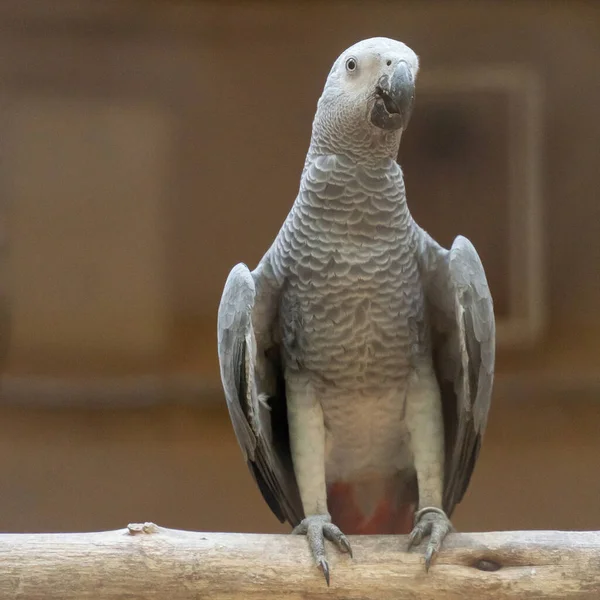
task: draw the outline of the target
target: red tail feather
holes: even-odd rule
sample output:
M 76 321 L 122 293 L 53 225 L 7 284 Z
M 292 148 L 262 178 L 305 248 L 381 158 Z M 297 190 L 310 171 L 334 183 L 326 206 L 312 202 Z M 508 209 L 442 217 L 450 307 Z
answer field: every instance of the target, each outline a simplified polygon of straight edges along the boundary
M 413 527 L 413 521 L 416 508 L 416 502 L 408 502 L 398 503 L 396 490 L 390 485 L 371 515 L 365 516 L 356 500 L 353 483 L 334 483 L 328 487 L 328 507 L 334 523 L 347 535 L 366 534 L 409 534 Z

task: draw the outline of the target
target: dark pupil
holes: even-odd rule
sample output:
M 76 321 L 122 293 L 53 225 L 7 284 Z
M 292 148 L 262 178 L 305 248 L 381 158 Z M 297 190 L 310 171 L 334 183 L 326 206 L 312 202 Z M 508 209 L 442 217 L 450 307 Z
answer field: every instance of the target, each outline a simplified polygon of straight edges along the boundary
M 350 59 L 347 64 L 349 70 L 354 70 L 356 66 L 356 64 L 354 60 Z

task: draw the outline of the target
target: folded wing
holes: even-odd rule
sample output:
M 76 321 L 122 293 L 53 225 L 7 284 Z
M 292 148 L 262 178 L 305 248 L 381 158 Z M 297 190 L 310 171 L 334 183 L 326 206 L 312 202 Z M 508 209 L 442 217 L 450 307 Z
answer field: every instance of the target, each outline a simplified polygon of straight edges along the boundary
M 493 381 L 495 356 L 495 323 L 492 298 L 481 261 L 474 247 L 468 239 L 458 236 L 443 261 L 438 261 L 432 283 L 427 290 L 428 300 L 432 310 L 432 319 L 434 362 L 441 391 L 444 416 L 446 455 L 444 495 L 444 508 L 450 516 L 456 504 L 460 502 L 468 486 L 480 449 L 490 406 Z
M 231 272 L 226 282 L 218 313 L 218 350 L 222 382 L 229 412 L 235 433 L 250 470 L 263 496 L 271 509 L 281 521 L 285 520 L 295 527 L 304 516 L 292 465 L 288 434 L 285 386 L 277 346 L 266 348 L 257 343 L 255 328 L 271 327 L 271 323 L 254 323 L 253 319 L 275 318 L 269 311 L 254 310 L 257 297 L 254 276 L 244 264 L 238 264 Z

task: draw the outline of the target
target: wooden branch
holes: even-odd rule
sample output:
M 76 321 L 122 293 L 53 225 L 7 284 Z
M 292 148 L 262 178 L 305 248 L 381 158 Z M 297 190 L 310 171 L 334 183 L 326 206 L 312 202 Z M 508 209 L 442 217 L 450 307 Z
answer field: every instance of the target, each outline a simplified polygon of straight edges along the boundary
M 254 600 L 326 598 L 336 600 L 468 599 L 489 600 L 548 598 L 597 600 L 600 596 L 600 532 L 511 532 L 450 535 L 442 552 L 427 575 L 424 570 L 422 548 L 405 553 L 406 536 L 375 536 L 353 537 L 354 559 L 340 555 L 328 544 L 332 576 L 331 587 L 327 588 L 321 573 L 311 562 L 305 540 L 297 536 L 184 532 L 147 524 L 134 524 L 123 530 L 95 533 L 55 534 L 0 534 L 0 599 L 5 600 L 157 599 L 178 600 Z

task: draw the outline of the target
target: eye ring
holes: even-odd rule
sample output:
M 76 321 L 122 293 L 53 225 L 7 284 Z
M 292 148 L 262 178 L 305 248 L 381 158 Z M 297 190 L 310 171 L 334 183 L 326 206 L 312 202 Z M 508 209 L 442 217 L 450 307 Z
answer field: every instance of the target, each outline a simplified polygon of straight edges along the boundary
M 352 57 L 349 57 L 346 61 L 345 65 L 348 72 L 354 72 L 357 68 L 357 62 L 356 58 Z

